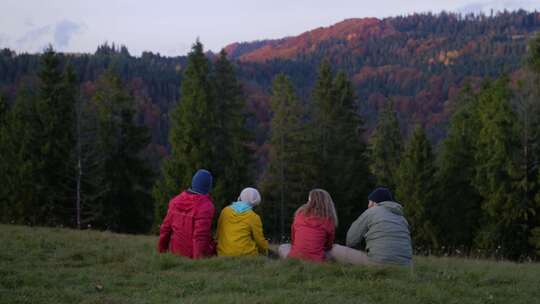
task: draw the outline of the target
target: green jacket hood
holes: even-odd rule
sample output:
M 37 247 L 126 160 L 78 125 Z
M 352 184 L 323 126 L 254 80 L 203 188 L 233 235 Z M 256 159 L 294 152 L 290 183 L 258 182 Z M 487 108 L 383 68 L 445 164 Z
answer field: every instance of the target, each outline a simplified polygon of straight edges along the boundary
M 386 201 L 376 204 L 389 210 L 393 213 L 398 215 L 403 216 L 403 207 L 398 203 L 391 201 Z

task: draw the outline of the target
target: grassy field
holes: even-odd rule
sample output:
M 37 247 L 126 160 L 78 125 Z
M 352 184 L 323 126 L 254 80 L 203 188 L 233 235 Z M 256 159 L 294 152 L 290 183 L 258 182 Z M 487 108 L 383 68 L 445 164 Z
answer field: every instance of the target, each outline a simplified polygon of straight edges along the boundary
M 168 254 L 158 255 L 155 249 L 157 238 L 152 236 L 134 236 L 99 232 L 0 225 L 0 303 L 296 303 L 506 303 L 540 303 L 540 265 L 445 258 L 415 258 L 415 266 L 411 269 L 376 267 L 345 266 L 331 263 L 319 265 L 290 260 L 281 261 L 264 258 L 215 258 L 199 261 L 192 261 Z

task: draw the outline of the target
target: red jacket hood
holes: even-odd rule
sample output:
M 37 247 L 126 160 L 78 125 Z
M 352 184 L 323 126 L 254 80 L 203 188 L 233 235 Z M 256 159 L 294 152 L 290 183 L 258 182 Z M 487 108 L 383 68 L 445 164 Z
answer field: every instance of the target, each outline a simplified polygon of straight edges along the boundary
M 173 198 L 171 207 L 178 211 L 188 212 L 189 211 L 203 203 L 211 201 L 210 195 L 206 194 L 200 194 L 192 193 L 188 191 L 184 191 L 179 195 Z

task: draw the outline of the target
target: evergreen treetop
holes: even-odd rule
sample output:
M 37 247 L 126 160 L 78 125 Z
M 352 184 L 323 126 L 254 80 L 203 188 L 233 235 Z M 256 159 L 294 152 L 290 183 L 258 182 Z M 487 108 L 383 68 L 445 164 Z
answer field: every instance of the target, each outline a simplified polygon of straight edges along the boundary
M 400 158 L 403 148 L 401 133 L 397 114 L 394 109 L 394 103 L 390 98 L 385 104 L 378 117 L 377 124 L 371 139 L 370 152 L 370 169 L 375 178 L 378 185 L 382 185 L 395 190 L 397 183 L 397 178 L 396 174 L 400 164 Z

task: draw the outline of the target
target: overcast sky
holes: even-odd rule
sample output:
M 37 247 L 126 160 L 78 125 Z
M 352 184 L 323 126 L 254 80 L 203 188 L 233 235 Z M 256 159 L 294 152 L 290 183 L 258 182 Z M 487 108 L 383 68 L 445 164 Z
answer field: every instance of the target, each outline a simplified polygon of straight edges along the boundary
M 442 10 L 467 12 L 483 10 L 489 12 L 490 8 L 501 9 L 525 8 L 529 10 L 540 9 L 540 0 L 356 0 L 269 0 L 265 1 L 249 0 L 210 1 L 200 0 L 185 1 L 181 0 L 45 0 L 0 0 L 0 48 L 8 47 L 19 52 L 39 52 L 50 42 L 57 50 L 72 52 L 94 52 L 98 44 L 108 41 L 126 45 L 132 54 L 137 55 L 146 50 L 168 55 L 184 55 L 198 36 L 207 48 L 216 51 L 230 43 L 296 35 L 317 27 L 330 25 L 348 18 L 395 16 L 415 12 L 438 12 Z

